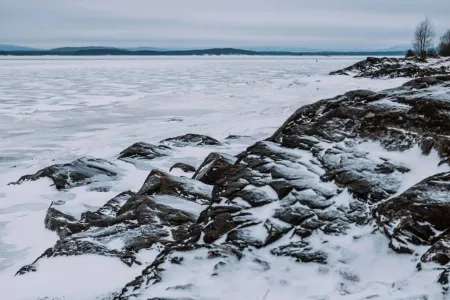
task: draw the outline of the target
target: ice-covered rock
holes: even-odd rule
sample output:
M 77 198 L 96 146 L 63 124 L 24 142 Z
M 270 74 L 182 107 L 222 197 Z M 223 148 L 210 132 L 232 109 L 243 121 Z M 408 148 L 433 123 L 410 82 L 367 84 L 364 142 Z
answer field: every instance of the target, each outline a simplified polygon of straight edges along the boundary
M 59 164 L 50 166 L 39 171 L 34 174 L 22 176 L 18 181 L 12 184 L 20 184 L 26 181 L 35 181 L 42 178 L 47 177 L 51 179 L 58 190 L 60 190 L 107 180 L 113 180 L 118 178 L 119 172 L 118 168 L 113 164 L 103 159 L 88 157 L 84 157 L 67 164 Z

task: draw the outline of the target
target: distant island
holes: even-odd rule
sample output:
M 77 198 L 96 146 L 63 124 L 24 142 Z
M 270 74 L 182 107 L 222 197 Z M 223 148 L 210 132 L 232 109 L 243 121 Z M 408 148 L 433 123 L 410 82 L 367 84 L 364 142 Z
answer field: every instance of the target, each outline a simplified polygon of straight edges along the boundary
M 232 48 L 216 48 L 197 50 L 166 50 L 132 49 L 125 49 L 109 47 L 91 46 L 93 47 L 64 47 L 51 49 L 47 50 L 35 49 L 30 48 L 25 50 L 18 48 L 0 50 L 0 56 L 102 56 L 106 55 L 117 56 L 177 56 L 228 55 L 275 56 L 309 56 L 313 55 L 326 56 L 344 56 L 348 55 L 367 56 L 393 56 L 404 55 L 405 51 L 316 51 L 306 52 L 283 51 L 257 51 Z

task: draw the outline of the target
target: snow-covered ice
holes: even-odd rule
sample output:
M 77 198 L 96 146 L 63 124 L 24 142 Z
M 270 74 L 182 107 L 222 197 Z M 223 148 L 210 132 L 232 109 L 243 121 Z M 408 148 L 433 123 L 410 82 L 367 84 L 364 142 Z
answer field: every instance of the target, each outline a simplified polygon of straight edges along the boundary
M 167 172 L 174 163 L 183 162 L 198 167 L 206 156 L 213 151 L 235 155 L 256 141 L 271 135 L 297 108 L 318 100 L 342 94 L 353 89 L 370 89 L 375 91 L 398 86 L 408 80 L 403 78 L 380 80 L 325 75 L 331 71 L 343 68 L 359 61 L 360 57 L 85 57 L 69 57 L 9 58 L 0 58 L 0 279 L 2 299 L 14 300 L 31 299 L 35 295 L 65 296 L 69 299 L 84 300 L 118 288 L 140 272 L 106 257 L 93 261 L 91 256 L 65 258 L 59 257 L 61 269 L 53 269 L 60 264 L 46 265 L 44 260 L 40 272 L 48 272 L 48 280 L 54 280 L 54 289 L 45 284 L 46 276 L 35 274 L 19 279 L 12 277 L 20 267 L 31 262 L 58 239 L 56 233 L 45 230 L 44 221 L 46 210 L 52 201 L 61 200 L 58 209 L 78 217 L 86 210 L 96 210 L 115 195 L 126 190 L 138 191 L 149 171 L 116 159 L 120 152 L 135 142 L 157 143 L 163 139 L 188 133 L 195 133 L 208 135 L 222 142 L 222 146 L 189 147 L 174 148 L 172 155 L 150 161 L 147 169 L 158 168 Z M 6 185 L 26 174 L 31 174 L 44 167 L 57 163 L 66 163 L 86 155 L 103 158 L 114 162 L 124 172 L 120 180 L 110 184 L 111 190 L 107 192 L 89 191 L 86 185 L 65 191 L 57 191 L 47 178 L 13 187 Z M 312 266 L 292 267 L 288 259 L 283 258 L 268 278 L 264 278 L 251 267 L 242 275 L 212 291 L 206 290 L 204 296 L 214 292 L 227 293 L 235 283 L 237 287 L 228 298 L 250 299 L 249 291 L 239 293 L 240 284 L 246 280 L 254 280 L 249 290 L 277 281 L 265 299 L 293 299 L 288 295 L 312 295 L 309 283 L 320 289 L 322 285 L 305 273 L 312 272 L 324 272 Z M 372 260 L 373 276 L 361 269 L 356 270 L 363 278 L 354 288 L 362 288 L 361 297 L 370 296 L 370 291 L 382 288 L 387 283 L 379 281 L 378 271 L 392 263 L 394 268 L 401 268 L 409 258 L 394 255 L 381 265 Z M 383 242 L 376 242 L 384 237 L 377 237 L 369 243 L 356 245 L 355 250 L 361 255 L 365 252 L 373 254 L 372 258 L 390 251 Z M 98 265 L 81 282 L 83 289 L 71 288 L 57 273 L 68 269 L 67 280 L 78 278 L 77 273 L 92 265 Z M 341 299 L 330 294 L 335 282 L 331 278 L 321 292 L 330 299 Z M 420 277 L 416 277 L 409 283 L 415 295 L 420 295 Z M 412 270 L 396 271 L 391 280 L 403 280 Z M 202 210 L 194 202 L 184 208 L 196 215 Z M 99 282 L 98 278 L 112 274 L 122 274 L 111 281 Z M 365 257 L 357 256 L 354 266 L 361 268 Z M 245 137 L 235 140 L 224 140 L 228 135 L 241 135 Z M 183 207 L 175 198 L 165 204 Z M 293 286 L 285 287 L 286 276 L 291 276 Z M 341 276 L 336 269 L 323 278 Z M 259 289 L 258 299 L 263 299 L 266 289 Z M 217 279 L 208 279 L 213 286 Z M 418 155 L 415 150 L 411 150 L 414 157 Z M 349 199 L 339 199 L 345 204 Z M 246 262 L 238 268 L 246 268 Z

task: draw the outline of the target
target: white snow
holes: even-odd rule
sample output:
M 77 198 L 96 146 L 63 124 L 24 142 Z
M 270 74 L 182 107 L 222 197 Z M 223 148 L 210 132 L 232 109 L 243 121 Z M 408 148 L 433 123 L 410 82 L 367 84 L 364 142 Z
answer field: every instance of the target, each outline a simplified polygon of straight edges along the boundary
M 238 261 L 233 257 L 212 259 L 206 259 L 205 250 L 173 254 L 184 258 L 182 265 L 164 264 L 163 281 L 154 285 L 137 298 L 146 299 L 150 297 L 186 298 L 216 300 L 239 299 L 262 299 L 271 300 L 284 299 L 288 300 L 301 299 L 349 299 L 353 300 L 368 299 L 384 299 L 391 300 L 426 294 L 432 299 L 442 299 L 439 284 L 428 279 L 437 275 L 436 271 L 431 268 L 417 272 L 410 256 L 396 254 L 386 246 L 387 240 L 381 233 L 371 234 L 370 227 L 363 230 L 354 227 L 346 236 L 314 236 L 313 250 L 324 249 L 329 255 L 328 264 L 324 265 L 313 263 L 297 263 L 293 258 L 277 257 L 275 261 L 268 249 L 250 252 L 246 251 L 244 257 Z M 255 258 L 267 262 L 271 268 L 267 271 L 262 265 L 255 262 Z M 220 262 L 227 263 L 214 271 L 215 265 Z M 188 286 L 188 289 L 173 289 L 178 286 Z M 215 271 L 218 276 L 211 276 Z M 352 238 L 359 235 L 358 239 Z
M 429 155 L 423 155 L 421 149 L 417 146 L 402 152 L 388 151 L 375 142 L 365 142 L 358 145 L 359 149 L 369 152 L 369 157 L 376 161 L 382 158 L 388 159 L 395 163 L 408 167 L 411 170 L 399 178 L 403 179 L 402 180 L 400 188 L 394 196 L 396 196 L 402 193 L 415 184 L 425 179 L 430 176 L 440 173 L 450 171 L 450 167 L 446 164 L 439 165 L 440 159 L 437 152 L 433 149 Z
M 62 257 L 41 261 L 38 272 L 16 277 L 15 272 L 24 265 L 32 262 L 57 240 L 57 235 L 44 228 L 45 212 L 52 201 L 63 200 L 57 208 L 78 218 L 85 210 L 96 210 L 117 194 L 127 190 L 138 191 L 152 167 L 167 171 L 174 163 L 183 162 L 198 167 L 210 152 L 224 152 L 234 156 L 256 141 L 271 135 L 297 108 L 321 99 L 333 97 L 353 89 L 381 90 L 395 87 L 407 81 L 403 79 L 378 80 L 345 76 L 327 76 L 328 72 L 348 66 L 362 59 L 358 57 L 94 57 L 36 58 L 32 57 L 10 58 L 0 58 L 0 278 L 2 299 L 19 300 L 35 299 L 39 296 L 64 296 L 66 300 L 84 300 L 117 290 L 140 273 L 141 268 L 129 268 L 118 259 L 98 256 Z M 392 291 L 391 282 L 407 282 L 411 295 L 418 295 L 431 288 L 425 285 L 431 280 L 422 280 L 428 273 L 413 273 L 409 257 L 391 254 L 383 237 L 364 237 L 369 242 L 353 242 L 349 234 L 348 245 L 340 245 L 338 240 L 329 245 L 355 251 L 355 259 L 350 265 L 336 266 L 325 267 L 314 264 L 296 264 L 289 258 L 280 258 L 268 274 L 263 272 L 249 260 L 229 266 L 229 273 L 225 278 L 201 277 L 194 267 L 212 268 L 211 262 L 200 263 L 192 259 L 183 273 L 169 272 L 176 275 L 157 289 L 163 293 L 167 285 L 178 280 L 180 285 L 192 280 L 200 286 L 202 295 L 208 299 L 262 299 L 269 290 L 266 299 L 320 299 L 311 296 L 324 295 L 321 299 L 357 299 L 379 293 L 387 300 L 405 296 L 407 291 Z M 121 180 L 104 183 L 112 188 L 110 192 L 93 192 L 84 186 L 57 192 L 48 178 L 11 187 L 6 184 L 52 164 L 69 162 L 86 155 L 107 159 L 123 170 Z M 143 171 L 133 165 L 116 159 L 118 153 L 137 141 L 157 144 L 160 140 L 187 133 L 205 134 L 224 142 L 220 147 L 185 147 L 173 150 L 173 155 L 152 160 Z M 351 288 L 359 289 L 356 298 L 348 298 L 336 292 L 336 285 L 341 282 L 340 267 L 353 270 L 362 280 Z M 435 159 L 432 153 L 429 166 L 414 165 L 411 181 L 404 181 L 404 188 L 418 178 L 436 170 Z M 159 199 L 167 204 L 199 214 L 201 206 L 194 203 L 182 203 L 174 199 Z M 270 204 L 253 210 L 257 218 L 263 221 L 271 216 L 276 205 Z M 332 199 L 345 206 L 347 191 Z M 230 134 L 250 136 L 235 140 L 223 140 Z M 112 242 L 108 247 L 121 248 L 120 242 Z M 268 260 L 272 257 L 263 251 L 259 255 Z M 310 157 L 305 156 L 299 163 L 308 162 Z M 417 152 L 411 152 L 413 160 L 418 158 Z M 152 261 L 152 253 L 145 264 Z
M 110 293 L 115 292 L 119 292 L 123 283 L 133 280 L 135 276 L 139 274 L 140 268 L 127 266 L 117 258 L 107 257 L 95 255 L 81 255 L 83 256 L 61 257 L 56 257 L 49 259 L 40 260 L 38 264 L 38 271 L 24 276 L 17 276 L 12 280 L 3 275 L 0 278 L 3 283 L 8 282 L 8 284 L 2 284 L 2 298 L 10 300 L 36 300 L 36 296 L 43 295 L 50 297 L 59 297 L 69 300 L 86 300 L 95 299 L 95 297 L 106 296 Z

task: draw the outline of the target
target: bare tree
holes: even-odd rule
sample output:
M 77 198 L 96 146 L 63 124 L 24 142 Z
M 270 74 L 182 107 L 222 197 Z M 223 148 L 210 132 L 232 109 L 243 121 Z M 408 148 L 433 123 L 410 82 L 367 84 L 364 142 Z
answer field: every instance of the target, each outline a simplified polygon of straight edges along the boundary
M 426 58 L 426 51 L 433 45 L 433 41 L 435 34 L 434 28 L 431 22 L 427 17 L 424 21 L 420 22 L 417 26 L 414 35 L 414 39 L 412 43 L 416 54 L 422 58 Z
M 441 38 L 440 44 L 439 47 L 439 54 L 443 56 L 450 56 L 450 29 L 448 30 L 447 30 Z

